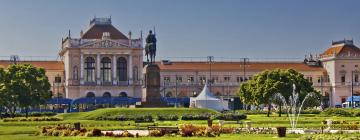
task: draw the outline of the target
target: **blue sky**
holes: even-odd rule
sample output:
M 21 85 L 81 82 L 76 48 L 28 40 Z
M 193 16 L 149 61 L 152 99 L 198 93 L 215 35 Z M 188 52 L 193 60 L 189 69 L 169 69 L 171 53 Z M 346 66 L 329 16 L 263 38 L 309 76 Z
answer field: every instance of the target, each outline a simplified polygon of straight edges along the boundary
M 353 38 L 358 45 L 360 38 L 360 1 L 354 0 L 264 0 L 7 0 L 0 0 L 0 56 L 8 56 L 14 54 L 22 56 L 56 56 L 59 50 L 61 38 L 66 36 L 70 28 L 73 37 L 78 37 L 80 30 L 86 29 L 90 19 L 96 15 L 98 17 L 111 16 L 114 25 L 125 34 L 131 30 L 134 36 L 138 37 L 141 30 L 146 32 L 154 26 L 156 26 L 158 41 L 158 57 L 204 57 L 210 55 L 218 57 L 238 58 L 242 57 L 259 58 L 300 58 L 309 53 L 320 53 L 330 46 L 331 40 L 340 40 L 346 38 Z

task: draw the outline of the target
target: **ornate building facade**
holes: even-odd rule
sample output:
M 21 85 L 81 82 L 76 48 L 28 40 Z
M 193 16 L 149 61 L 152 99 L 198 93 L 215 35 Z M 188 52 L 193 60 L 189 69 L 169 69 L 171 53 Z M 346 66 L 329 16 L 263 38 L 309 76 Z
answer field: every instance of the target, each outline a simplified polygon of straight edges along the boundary
M 59 54 L 64 66 L 64 79 L 65 97 L 75 99 L 73 98 L 100 96 L 106 97 L 111 96 L 118 96 L 141 97 L 141 77 L 143 61 L 143 49 L 142 38 L 135 39 L 131 38 L 131 32 L 126 36 L 113 26 L 110 18 L 95 18 L 90 21 L 89 27 L 85 32 L 81 31 L 80 34 L 80 38 L 72 38 L 69 33 L 68 37 L 63 40 L 61 50 Z
M 95 18 L 90 21 L 88 29 L 80 32 L 80 37 L 76 38 L 71 37 L 70 33 L 61 43 L 61 49 L 59 53 L 61 61 L 22 61 L 18 64 L 27 63 L 39 67 L 45 68 L 55 97 L 60 96 L 72 99 L 86 97 L 113 97 L 124 96 L 142 98 L 143 79 L 143 41 L 142 37 L 133 39 L 130 31 L 127 36 L 113 26 L 110 18 Z M 216 62 L 212 63 L 204 62 L 176 61 L 172 62 L 171 60 L 157 62 L 160 69 L 160 81 L 161 85 L 160 90 L 162 96 L 173 97 L 188 97 L 197 95 L 201 90 L 204 83 L 211 78 L 213 82 L 210 89 L 217 96 L 228 98 L 234 97 L 240 84 L 246 81 L 256 74 L 264 70 L 271 69 L 295 69 L 304 75 L 324 97 L 324 104 L 334 107 L 343 104 L 350 95 L 360 95 L 360 86 L 359 81 L 360 49 L 356 46 L 352 40 L 342 40 L 344 41 L 333 42 L 329 48 L 324 52 L 317 56 L 307 56 L 304 61 L 292 62 L 257 62 L 246 59 L 235 62 Z M 0 60 L 0 67 L 7 67 L 11 62 L 7 60 Z M 60 83 L 56 83 L 55 77 L 60 78 Z

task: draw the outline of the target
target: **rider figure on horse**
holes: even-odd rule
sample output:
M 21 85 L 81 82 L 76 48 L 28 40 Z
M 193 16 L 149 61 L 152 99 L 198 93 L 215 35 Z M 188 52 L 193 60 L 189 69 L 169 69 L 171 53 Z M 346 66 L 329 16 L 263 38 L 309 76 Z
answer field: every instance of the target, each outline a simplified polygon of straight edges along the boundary
M 145 52 L 146 57 L 147 55 L 147 61 L 149 64 L 149 54 L 150 56 L 150 63 L 155 63 L 156 49 L 156 44 L 157 40 L 156 39 L 155 34 L 152 33 L 152 29 L 151 31 L 150 29 L 149 34 L 146 39 Z

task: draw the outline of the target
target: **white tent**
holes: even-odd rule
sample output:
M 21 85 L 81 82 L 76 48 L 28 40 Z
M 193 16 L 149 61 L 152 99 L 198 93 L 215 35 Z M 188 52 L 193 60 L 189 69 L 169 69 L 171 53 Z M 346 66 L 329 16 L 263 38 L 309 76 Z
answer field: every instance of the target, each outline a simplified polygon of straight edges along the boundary
M 214 96 L 213 95 L 208 88 L 206 84 L 205 85 L 203 89 L 200 94 L 196 97 L 191 97 L 190 100 L 190 107 L 199 108 L 206 108 L 213 109 L 218 111 L 229 110 L 228 105 L 228 101 L 225 101 L 221 99 L 219 99 Z

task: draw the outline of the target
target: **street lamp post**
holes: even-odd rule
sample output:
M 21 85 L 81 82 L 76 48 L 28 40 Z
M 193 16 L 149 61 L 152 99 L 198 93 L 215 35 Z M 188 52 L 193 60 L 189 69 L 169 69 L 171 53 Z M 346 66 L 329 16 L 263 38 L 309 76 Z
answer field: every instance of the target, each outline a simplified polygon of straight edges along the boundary
M 59 89 L 61 82 L 61 78 L 59 74 L 57 74 L 55 78 L 55 83 L 54 81 L 55 85 L 53 85 L 57 87 L 56 95 L 57 93 L 57 99 L 58 111 L 59 113 L 60 107 L 59 100 L 60 96 L 59 93 Z
M 246 63 L 250 62 L 249 61 L 249 58 L 242 58 L 243 60 L 242 59 L 243 63 L 242 61 L 243 71 L 243 82 L 245 82 L 246 78 Z M 247 107 L 244 103 L 243 108 L 245 105 L 247 111 Z
M 351 107 L 354 108 L 354 99 L 353 95 L 354 97 L 353 92 L 353 85 L 354 77 L 353 79 L 354 71 L 351 71 Z

